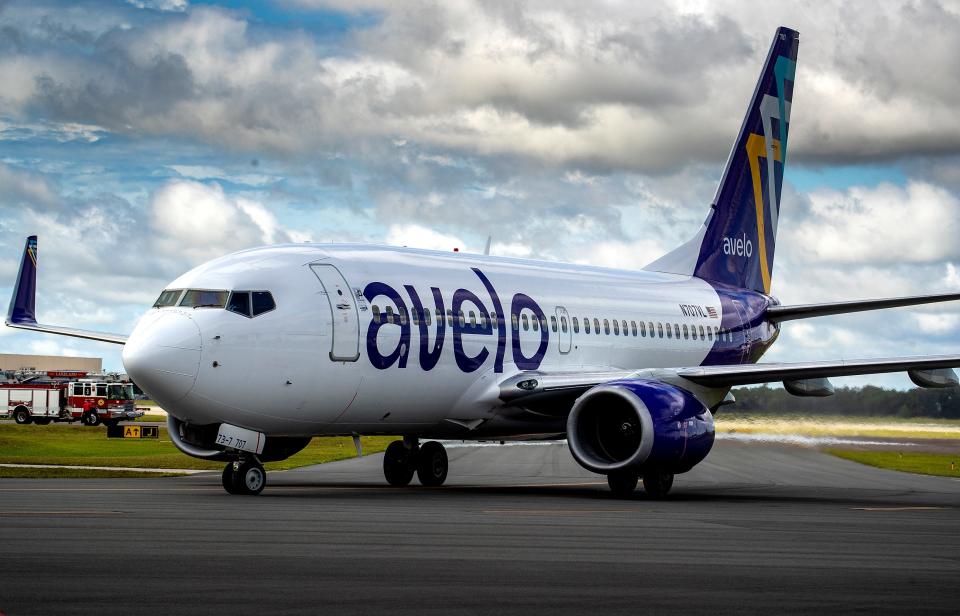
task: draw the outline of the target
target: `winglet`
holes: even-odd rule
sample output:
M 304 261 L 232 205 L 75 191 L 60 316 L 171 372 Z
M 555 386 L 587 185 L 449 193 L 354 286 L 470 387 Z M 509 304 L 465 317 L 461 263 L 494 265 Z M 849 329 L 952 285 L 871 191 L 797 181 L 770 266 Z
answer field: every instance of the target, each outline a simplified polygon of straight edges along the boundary
M 6 319 L 6 325 L 15 328 L 38 332 L 69 336 L 117 344 L 125 344 L 128 337 L 126 335 L 92 331 L 56 326 L 38 324 L 36 319 L 37 257 L 37 235 L 27 237 L 18 276 L 10 302 Z
M 7 324 L 15 324 L 36 325 L 35 299 L 36 294 L 37 254 L 37 235 L 31 235 L 26 240 L 18 276 L 8 310 L 7 319 Z

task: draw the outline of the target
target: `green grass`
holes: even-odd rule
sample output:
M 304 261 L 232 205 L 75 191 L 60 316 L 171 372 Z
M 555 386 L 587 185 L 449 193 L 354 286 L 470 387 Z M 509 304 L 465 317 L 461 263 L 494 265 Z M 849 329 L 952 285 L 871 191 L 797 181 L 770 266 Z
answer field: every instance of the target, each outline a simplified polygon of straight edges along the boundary
M 716 419 L 716 430 L 721 433 L 768 434 L 823 436 L 947 439 L 960 439 L 960 421 L 928 418 L 909 418 L 818 416 L 783 415 L 775 416 L 733 415 L 721 412 Z
M 827 453 L 841 458 L 876 467 L 919 474 L 933 475 L 960 478 L 960 455 L 911 452 L 850 450 L 842 449 L 827 449 Z
M 170 441 L 164 428 L 159 431 L 160 439 L 108 439 L 104 427 L 92 428 L 54 424 L 48 426 L 0 424 L 0 463 L 52 464 L 154 468 L 175 468 L 221 470 L 224 463 L 194 459 L 178 451 Z M 279 470 L 355 457 L 356 453 L 350 437 L 316 437 L 303 451 L 284 461 L 267 463 L 267 470 Z M 395 437 L 362 437 L 364 454 L 382 452 Z
M 164 473 L 110 470 L 61 468 L 22 468 L 0 467 L 0 478 L 136 478 L 184 476 L 178 473 Z

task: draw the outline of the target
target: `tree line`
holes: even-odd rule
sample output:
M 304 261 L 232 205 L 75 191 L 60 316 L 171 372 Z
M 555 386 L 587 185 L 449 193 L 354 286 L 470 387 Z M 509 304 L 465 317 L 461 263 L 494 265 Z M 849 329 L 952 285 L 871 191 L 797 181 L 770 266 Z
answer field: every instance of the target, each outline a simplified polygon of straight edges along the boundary
M 930 389 L 917 388 L 906 390 L 886 389 L 874 386 L 854 387 L 838 387 L 834 395 L 826 398 L 794 397 L 779 387 L 763 386 L 750 388 L 737 388 L 732 391 L 737 401 L 735 405 L 721 408 L 718 413 L 726 411 L 741 414 L 784 414 L 862 416 L 947 418 L 960 419 L 960 388 Z

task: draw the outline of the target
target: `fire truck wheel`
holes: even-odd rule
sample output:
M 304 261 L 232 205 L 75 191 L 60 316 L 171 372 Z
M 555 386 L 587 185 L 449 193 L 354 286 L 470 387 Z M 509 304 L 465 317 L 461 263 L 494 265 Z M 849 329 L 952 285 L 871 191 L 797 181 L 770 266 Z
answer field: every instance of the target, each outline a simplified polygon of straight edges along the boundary
M 239 468 L 233 472 L 233 480 L 232 484 L 236 494 L 255 495 L 259 494 L 264 488 L 266 484 L 266 477 L 265 470 L 262 465 L 252 460 L 248 460 L 240 464 Z
M 18 407 L 14 412 L 14 419 L 17 424 L 24 425 L 31 423 L 32 419 L 28 410 L 24 407 Z
M 87 426 L 94 427 L 100 425 L 100 419 L 97 413 L 93 412 L 88 412 L 82 416 L 82 420 L 83 424 Z
M 226 465 L 222 474 L 222 485 L 226 492 L 230 494 L 236 494 L 238 493 L 234 485 L 235 479 L 234 475 L 233 462 L 231 462 Z

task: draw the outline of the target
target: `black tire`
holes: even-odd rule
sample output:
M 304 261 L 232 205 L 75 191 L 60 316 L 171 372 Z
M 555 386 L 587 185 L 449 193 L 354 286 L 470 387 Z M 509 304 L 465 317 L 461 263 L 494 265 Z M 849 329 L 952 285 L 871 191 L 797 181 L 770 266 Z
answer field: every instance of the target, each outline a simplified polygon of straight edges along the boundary
M 82 416 L 82 423 L 86 426 L 90 427 L 94 427 L 98 426 L 101 422 L 99 415 L 95 412 L 88 412 Z
M 412 479 L 415 469 L 416 452 L 406 447 L 402 441 L 393 441 L 388 446 L 384 454 L 383 463 L 383 470 L 385 478 L 391 486 L 400 487 L 408 485 Z
M 16 423 L 20 425 L 26 425 L 31 423 L 32 419 L 28 410 L 24 407 L 20 407 L 15 410 L 13 416 Z
M 257 495 L 262 492 L 266 484 L 266 475 L 265 470 L 262 465 L 255 461 L 245 461 L 233 473 L 233 479 L 232 484 L 235 494 L 252 495 Z
M 231 462 L 226 465 L 222 474 L 222 485 L 226 492 L 230 494 L 237 494 L 234 484 L 235 479 L 234 476 L 233 463 Z
M 47 425 L 51 423 L 51 419 L 49 418 L 34 418 L 33 420 L 35 424 L 40 425 Z
M 638 484 L 639 476 L 637 472 L 631 471 L 616 471 L 607 475 L 607 480 L 612 496 L 616 498 L 630 498 L 634 493 Z
M 421 446 L 417 458 L 417 475 L 420 482 L 423 486 L 433 487 L 440 486 L 444 483 L 448 473 L 448 456 L 442 444 L 434 441 L 429 441 Z
M 645 491 L 650 498 L 658 499 L 666 497 L 672 487 L 674 479 L 674 474 L 663 471 L 650 471 L 643 474 L 643 483 Z

